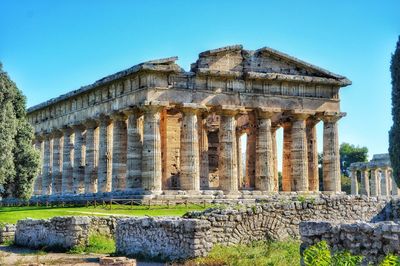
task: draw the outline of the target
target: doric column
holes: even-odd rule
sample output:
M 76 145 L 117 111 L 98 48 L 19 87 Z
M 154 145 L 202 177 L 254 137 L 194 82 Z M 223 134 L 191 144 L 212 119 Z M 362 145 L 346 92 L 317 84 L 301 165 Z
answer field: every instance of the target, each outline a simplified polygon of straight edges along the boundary
M 274 171 L 273 148 L 271 126 L 271 118 L 275 112 L 270 111 L 260 108 L 258 111 L 258 129 L 256 141 L 256 167 L 255 184 L 255 188 L 262 191 L 273 192 L 275 189 Z
M 127 168 L 126 189 L 130 190 L 136 188 L 141 188 L 142 184 L 141 178 L 142 156 L 142 149 L 143 145 L 142 140 L 142 134 L 141 129 L 139 126 L 139 118 L 143 115 L 139 109 L 132 109 L 127 112 L 128 117 L 127 134 L 128 132 L 127 141 Z
M 247 130 L 248 134 L 247 133 L 246 154 L 246 165 L 245 178 L 244 176 L 245 182 L 245 187 L 248 188 L 254 188 L 255 186 L 256 159 L 256 145 L 257 131 L 255 125 L 257 124 L 255 112 L 248 112 L 248 122 L 250 126 Z
M 398 196 L 399 194 L 399 190 L 395 179 L 393 173 L 392 169 L 390 169 L 389 172 L 389 177 L 391 180 L 392 185 L 391 188 L 391 195 L 394 196 Z
M 125 189 L 126 185 L 127 156 L 127 126 L 126 122 L 127 118 L 125 114 L 121 113 L 116 113 L 112 115 L 113 123 L 113 144 L 112 167 L 112 191 L 120 191 Z
M 370 184 L 370 196 L 371 196 L 375 197 L 379 195 L 378 192 L 378 182 L 379 184 L 377 169 L 376 167 L 372 167 L 371 169 Z
M 291 161 L 291 157 L 292 135 L 292 123 L 289 121 L 287 121 L 282 124 L 283 130 L 283 145 L 282 166 L 282 190 L 286 192 L 291 191 L 293 186 Z
M 112 155 L 113 133 L 112 122 L 108 116 L 101 115 L 99 119 L 100 123 L 99 124 L 99 148 L 98 171 L 98 190 L 97 188 L 98 193 L 105 192 L 111 192 L 112 167 Z
M 50 134 L 45 134 L 44 137 L 44 154 L 43 167 L 42 188 L 42 195 L 50 195 L 52 191 L 51 188 L 51 175 L 52 171 L 51 167 L 52 167 L 53 146 L 53 142 L 52 138 Z
M 193 104 L 184 104 L 181 109 L 182 111 L 181 136 L 180 143 L 180 183 L 181 189 L 186 190 L 198 192 L 200 189 L 200 179 L 199 158 L 199 154 L 198 123 L 198 112 L 201 107 Z
M 98 171 L 97 167 L 98 163 L 98 149 L 99 139 L 98 121 L 90 119 L 85 122 L 86 132 L 86 155 L 85 164 L 86 162 L 84 176 L 85 193 L 96 193 L 98 185 L 97 175 Z
M 279 183 L 278 164 L 277 145 L 276 134 L 276 130 L 279 128 L 276 126 L 272 126 L 271 129 L 272 148 L 273 157 L 274 175 L 274 185 L 275 183 L 274 191 L 277 192 L 279 191 Z
M 318 164 L 318 160 L 317 137 L 317 133 L 316 126 L 319 120 L 315 118 L 307 119 L 306 126 L 306 130 L 308 161 L 308 173 L 309 191 L 319 191 L 319 183 Z
M 146 191 L 152 194 L 157 194 L 161 193 L 162 189 L 162 172 L 161 165 L 162 161 L 161 154 L 161 147 L 160 124 L 160 112 L 164 107 L 163 105 L 153 104 L 147 104 L 143 106 L 144 116 L 143 139 L 142 162 L 142 188 Z
M 35 180 L 34 187 L 34 195 L 41 195 L 42 193 L 42 184 L 43 170 L 44 144 L 43 137 L 38 135 L 36 135 L 35 138 L 35 146 L 36 150 L 38 150 L 40 157 L 40 168 L 39 173 Z
M 369 170 L 368 168 L 364 166 L 361 170 L 361 185 L 360 194 L 363 195 L 370 196 L 369 176 Z
M 381 195 L 384 196 L 388 196 L 390 195 L 389 191 L 388 182 L 388 169 L 386 168 L 382 168 L 381 171 Z
M 202 118 L 200 119 L 199 120 L 199 138 L 200 160 L 200 180 L 201 188 L 204 189 L 208 189 L 210 188 L 209 177 L 209 169 L 208 148 L 208 137 L 207 122 L 206 117 L 207 113 L 204 113 Z
M 74 136 L 72 128 L 68 127 L 66 127 L 62 129 L 63 133 L 63 142 L 64 140 L 63 149 L 63 156 L 62 179 L 62 194 L 68 194 L 72 193 L 73 182 L 73 177 L 74 143 Z
M 57 130 L 56 130 L 52 132 L 53 142 L 53 150 L 52 171 L 52 181 L 51 179 L 52 194 L 55 195 L 61 194 L 62 190 L 62 178 L 61 173 L 62 175 L 63 159 L 63 138 L 62 140 L 63 135 L 61 131 Z
M 340 160 L 339 147 L 338 128 L 337 121 L 346 114 L 345 113 L 335 114 L 326 113 L 321 117 L 324 122 L 323 137 L 323 183 L 324 191 L 328 191 L 341 192 L 341 183 Z
M 84 151 L 84 131 L 85 129 L 83 125 L 76 125 L 73 127 L 74 131 L 74 152 L 73 175 L 73 193 L 75 194 L 79 194 L 84 192 L 84 158 L 85 160 Z
M 293 114 L 292 133 L 291 158 L 292 177 L 294 186 L 291 190 L 298 191 L 308 191 L 309 184 L 308 183 L 308 160 L 306 132 L 306 118 L 310 115 L 304 114 L 297 113 L 299 114 Z
M 222 108 L 220 115 L 219 143 L 219 180 L 220 188 L 227 194 L 234 194 L 238 192 L 237 166 L 237 162 L 236 121 L 236 117 L 237 111 L 233 109 Z
M 238 185 L 239 189 L 243 188 L 244 181 L 243 172 L 242 159 L 243 161 L 242 154 L 242 148 L 241 150 L 242 143 L 241 138 L 241 134 L 240 130 L 237 130 L 236 134 L 236 138 L 237 156 L 237 163 L 238 181 Z
M 357 169 L 356 168 L 352 168 L 351 171 L 351 194 L 353 195 L 357 195 L 359 194 L 358 189 L 357 173 Z

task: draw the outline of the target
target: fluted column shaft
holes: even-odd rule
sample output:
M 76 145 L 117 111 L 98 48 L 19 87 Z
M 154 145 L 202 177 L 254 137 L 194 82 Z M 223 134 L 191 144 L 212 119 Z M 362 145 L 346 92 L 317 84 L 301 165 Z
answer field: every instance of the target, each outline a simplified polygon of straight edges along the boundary
M 206 119 L 202 118 L 203 119 L 199 119 L 199 138 L 200 160 L 200 180 L 201 188 L 206 189 L 210 188 L 209 177 L 209 169 L 208 148 L 208 133 L 206 125 Z
M 399 194 L 398 187 L 396 183 L 396 181 L 393 175 L 393 173 L 391 170 L 389 173 L 389 177 L 391 180 L 391 195 L 394 196 L 398 196 Z
M 197 110 L 193 108 L 189 108 L 183 107 L 182 110 L 181 136 L 180 143 L 180 185 L 182 190 L 197 191 L 197 193 L 200 189 L 200 180 L 199 157 L 199 149 L 198 130 L 197 126 L 198 122 Z
M 44 140 L 44 154 L 43 167 L 42 188 L 42 195 L 50 195 L 52 191 L 51 188 L 51 176 L 52 168 L 51 170 L 52 165 L 53 147 L 53 141 L 50 134 L 46 134 Z
M 62 194 L 68 194 L 72 193 L 73 181 L 72 183 L 73 177 L 73 172 L 74 144 L 74 136 L 73 132 L 71 128 L 64 128 L 63 131 L 63 142 L 64 140 L 63 149 L 63 156 L 62 179 Z
M 51 179 L 52 185 L 52 194 L 55 195 L 61 194 L 62 190 L 62 175 L 61 177 L 63 164 L 62 165 L 63 157 L 63 144 L 62 133 L 58 131 L 57 131 L 52 134 L 53 138 L 53 150 L 52 171 L 52 181 Z
M 97 188 L 98 193 L 105 192 L 111 192 L 112 166 L 112 156 L 113 132 L 112 123 L 110 119 L 105 116 L 100 116 L 99 133 L 99 148 L 98 171 L 98 190 Z
M 276 133 L 277 127 L 272 127 L 271 130 L 272 147 L 272 151 L 273 155 L 272 155 L 274 170 L 274 185 L 275 183 L 274 191 L 277 192 L 279 191 L 279 182 L 278 165 L 278 161 L 277 146 Z
M 76 125 L 78 126 L 74 126 L 74 154 L 73 177 L 73 192 L 74 194 L 78 194 L 83 193 L 84 187 L 84 138 L 83 134 L 85 129 L 82 125 Z
M 274 175 L 273 147 L 271 129 L 271 119 L 272 113 L 269 113 L 260 111 L 258 114 L 259 117 L 258 122 L 258 129 L 256 141 L 256 173 L 255 188 L 262 191 L 273 192 L 275 188 Z
M 361 185 L 360 194 L 363 195 L 370 196 L 369 176 L 369 174 L 368 169 L 362 169 L 361 172 Z
M 328 115 L 321 118 L 324 120 L 323 135 L 323 183 L 324 191 L 328 191 L 341 192 L 341 182 L 340 161 L 339 146 L 338 131 L 338 127 L 337 122 L 342 116 L 332 116 Z
M 127 157 L 127 126 L 126 121 L 127 117 L 123 114 L 115 114 L 113 117 L 113 144 L 112 167 L 112 191 L 120 191 L 126 188 L 126 184 Z
M 98 160 L 98 153 L 99 131 L 97 127 L 97 122 L 93 120 L 90 120 L 85 123 L 86 129 L 86 155 L 85 164 L 86 162 L 84 176 L 85 193 L 96 193 L 98 184 L 97 176 L 98 168 L 97 170 Z
M 225 193 L 230 194 L 234 194 L 238 192 L 237 167 L 236 127 L 236 123 L 235 112 L 223 111 L 220 116 L 219 143 L 220 147 L 219 154 L 219 177 L 220 187 Z
M 290 122 L 285 122 L 283 125 L 284 132 L 283 133 L 283 145 L 282 166 L 282 190 L 288 192 L 286 191 L 291 191 L 293 186 L 292 174 L 291 157 L 292 135 L 292 123 Z
M 37 136 L 35 140 L 35 147 L 38 151 L 40 156 L 40 168 L 39 173 L 35 180 L 34 187 L 34 195 L 41 195 L 42 193 L 42 184 L 43 170 L 44 150 L 44 144 L 43 140 L 41 136 Z
M 351 194 L 354 195 L 358 195 L 359 193 L 358 183 L 357 178 L 357 172 L 354 168 L 352 171 L 351 169 Z
M 388 170 L 386 168 L 382 168 L 384 169 L 381 169 L 381 175 L 382 173 L 381 180 L 381 195 L 384 196 L 388 196 L 390 195 L 389 191 L 388 182 Z
M 148 105 L 143 107 L 144 115 L 143 139 L 142 162 L 142 185 L 143 189 L 152 193 L 161 193 L 162 188 L 161 149 L 160 122 L 160 111 L 162 110 L 162 106 Z
M 319 184 L 318 163 L 318 159 L 317 138 L 317 134 L 316 125 L 319 121 L 314 119 L 309 119 L 307 120 L 306 129 L 307 144 L 308 162 L 308 176 L 309 190 L 312 191 L 319 191 Z
M 378 176 L 376 167 L 371 169 L 370 184 L 370 196 L 371 196 L 375 197 L 379 195 L 378 192 Z
M 128 134 L 127 139 L 127 171 L 126 188 L 128 189 L 141 188 L 142 184 L 141 177 L 142 153 L 142 149 L 143 145 L 141 137 L 142 133 L 139 126 L 139 118 L 142 114 L 137 110 L 133 110 L 128 117 L 128 126 L 127 130 Z
M 294 120 L 292 124 L 292 135 L 291 156 L 292 176 L 294 187 L 293 191 L 308 191 L 309 184 L 308 183 L 308 167 L 306 131 L 306 120 L 307 116 L 298 114 L 294 116 Z

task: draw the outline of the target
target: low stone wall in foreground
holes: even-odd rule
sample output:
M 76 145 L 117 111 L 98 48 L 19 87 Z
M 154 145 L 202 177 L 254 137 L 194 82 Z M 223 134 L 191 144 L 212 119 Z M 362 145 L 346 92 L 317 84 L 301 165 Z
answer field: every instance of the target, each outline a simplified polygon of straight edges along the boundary
M 360 255 L 364 256 L 364 263 L 370 262 L 374 265 L 382 260 L 386 255 L 391 254 L 400 255 L 400 224 L 388 221 L 373 223 L 362 222 L 346 224 L 338 224 L 327 222 L 315 221 L 317 222 L 304 222 L 300 223 L 300 231 L 302 243 L 301 248 L 302 253 L 306 248 L 319 242 L 325 240 L 331 248 L 331 252 L 344 251 L 348 251 L 355 255 Z
M 14 224 L 2 224 L 4 225 L 0 225 L 0 244 L 2 244 L 8 241 L 14 241 L 14 239 L 16 227 Z

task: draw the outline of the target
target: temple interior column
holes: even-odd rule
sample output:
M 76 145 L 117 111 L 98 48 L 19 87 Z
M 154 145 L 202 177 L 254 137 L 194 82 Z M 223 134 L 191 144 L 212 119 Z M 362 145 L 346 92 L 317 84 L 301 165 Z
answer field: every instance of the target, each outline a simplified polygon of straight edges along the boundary
M 108 116 L 102 115 L 100 116 L 99 131 L 99 147 L 98 170 L 98 187 L 97 192 L 111 192 L 112 166 L 112 157 L 113 131 L 112 122 Z
M 142 115 L 138 108 L 130 111 L 128 118 L 128 126 L 127 133 L 128 131 L 127 142 L 127 172 L 126 187 L 128 190 L 131 189 L 141 188 L 142 184 L 141 179 L 142 150 L 143 145 L 142 140 L 142 132 L 139 126 L 139 119 Z
M 194 107 L 186 107 L 185 104 L 182 108 L 182 116 L 180 144 L 180 185 L 181 189 L 196 192 L 200 192 L 200 178 L 199 159 L 199 155 L 198 124 L 198 108 Z
M 64 128 L 63 129 L 63 142 L 64 140 L 63 149 L 63 155 L 62 178 L 62 194 L 68 194 L 72 193 L 72 189 L 73 185 L 72 183 L 73 177 L 73 169 L 74 147 L 74 136 L 73 131 L 70 127 L 66 127 Z
M 44 142 L 42 136 L 37 135 L 35 139 L 35 146 L 36 150 L 38 150 L 40 158 L 40 167 L 38 175 L 35 180 L 34 187 L 34 195 L 41 195 L 42 193 L 42 184 L 43 170 L 44 150 Z
M 99 134 L 98 125 L 97 121 L 91 119 L 86 121 L 85 125 L 86 129 L 86 155 L 85 164 L 86 162 L 84 177 L 85 193 L 96 193 L 98 184 L 97 176 L 98 168 L 97 170 L 98 160 L 98 150 Z
M 292 190 L 297 191 L 308 191 L 309 186 L 308 179 L 309 181 L 308 168 L 307 148 L 306 129 L 306 119 L 309 115 L 301 114 L 293 114 L 294 119 L 292 125 L 292 135 L 291 156 L 291 160 L 292 176 L 294 187 L 292 187 Z
M 85 129 L 83 125 L 76 125 L 73 127 L 74 131 L 74 153 L 73 176 L 73 193 L 75 194 L 79 194 L 84 192 L 84 136 L 84 131 Z
M 282 167 L 282 191 L 289 192 L 287 191 L 292 191 L 293 184 L 292 177 L 291 155 L 292 137 L 292 123 L 289 121 L 285 121 L 282 125 L 284 131 L 283 134 L 283 146 Z
M 369 176 L 369 169 L 365 167 L 364 166 L 361 170 L 361 185 L 360 194 L 363 195 L 370 196 Z
M 125 189 L 126 185 L 127 158 L 127 126 L 126 122 L 127 118 L 125 114 L 117 113 L 112 116 L 113 120 L 113 144 L 112 167 L 112 191 L 121 191 Z
M 309 118 L 311 119 L 307 119 L 306 128 L 307 147 L 308 169 L 308 175 L 309 191 L 319 191 L 319 181 L 318 164 L 318 160 L 317 137 L 317 130 L 316 125 L 320 121 L 314 118 Z
M 332 115 L 326 114 L 321 118 L 324 122 L 323 135 L 323 183 L 324 191 L 341 192 L 341 181 L 340 162 L 339 145 L 338 132 L 338 128 L 337 121 L 345 114 L 336 115 Z
M 273 192 L 275 188 L 274 171 L 273 151 L 273 147 L 271 129 L 271 118 L 273 114 L 272 112 L 266 112 L 262 110 L 259 110 L 258 115 L 258 129 L 256 141 L 256 167 L 255 188 L 262 191 Z
M 372 169 L 371 167 L 370 184 L 370 196 L 371 196 L 375 197 L 379 195 L 378 192 L 378 177 L 377 170 L 374 166 Z
M 144 117 L 143 139 L 142 162 L 142 186 L 145 191 L 155 194 L 161 193 L 162 187 L 161 151 L 160 121 L 160 112 L 163 108 L 163 106 L 155 105 L 143 105 Z
M 359 193 L 358 183 L 357 178 L 357 171 L 354 167 L 354 169 L 351 169 L 351 194 L 354 195 L 358 195 Z
M 210 188 L 209 177 L 209 162 L 208 155 L 209 157 L 208 150 L 208 135 L 206 115 L 208 113 L 204 113 L 199 121 L 199 137 L 200 167 L 200 185 L 201 189 L 208 189 Z
M 279 183 L 278 164 L 277 145 L 276 135 L 276 131 L 278 128 L 277 126 L 273 126 L 272 128 L 271 126 L 271 132 L 272 150 L 272 156 L 274 172 L 274 185 L 275 183 L 274 191 L 277 192 L 279 191 Z
M 42 188 L 42 194 L 45 195 L 50 195 L 51 193 L 51 173 L 53 148 L 53 142 L 52 138 L 50 134 L 45 134 L 44 137 L 44 154 L 43 167 Z
M 236 111 L 223 109 L 220 115 L 219 143 L 219 180 L 220 188 L 227 194 L 236 194 L 238 191 L 237 167 L 236 126 L 236 119 L 235 117 Z
M 53 139 L 53 150 L 52 171 L 52 178 L 51 182 L 52 192 L 53 195 L 57 195 L 61 194 L 62 190 L 62 172 L 63 162 L 62 164 L 63 158 L 63 145 L 62 132 L 58 130 L 56 130 L 52 133 Z

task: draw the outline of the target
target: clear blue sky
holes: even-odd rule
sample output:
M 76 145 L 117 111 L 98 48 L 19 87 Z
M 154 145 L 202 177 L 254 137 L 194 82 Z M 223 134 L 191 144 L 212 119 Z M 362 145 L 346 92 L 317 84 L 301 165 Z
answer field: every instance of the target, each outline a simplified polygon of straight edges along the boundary
M 371 154 L 388 152 L 388 131 L 391 125 L 390 103 L 390 58 L 400 31 L 400 1 L 323 1 L 264 1 L 70 1 L 8 1 L 0 0 L 0 60 L 11 77 L 28 98 L 28 107 L 91 83 L 102 77 L 146 60 L 178 55 L 181 66 L 187 70 L 200 51 L 232 44 L 243 44 L 246 49 L 256 49 L 266 45 L 348 77 L 354 85 L 341 89 L 342 110 L 348 114 L 340 123 L 340 141 L 368 147 Z M 321 146 L 322 135 L 319 131 L 319 150 Z

